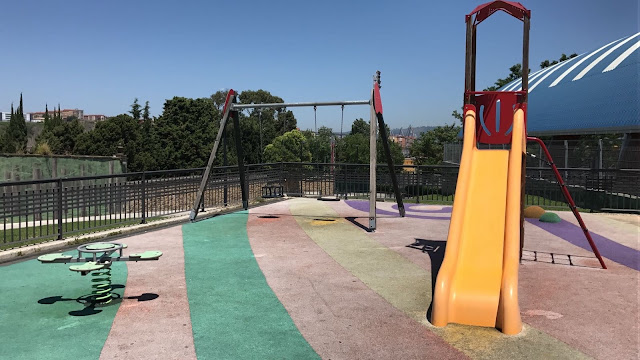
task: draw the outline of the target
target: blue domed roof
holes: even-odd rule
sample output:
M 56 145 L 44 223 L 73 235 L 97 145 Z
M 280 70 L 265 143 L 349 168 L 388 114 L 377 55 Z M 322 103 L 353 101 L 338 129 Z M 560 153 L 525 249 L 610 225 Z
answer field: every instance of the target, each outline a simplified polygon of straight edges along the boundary
M 529 74 L 529 93 L 527 123 L 528 133 L 532 135 L 557 135 L 580 134 L 640 132 L 640 33 L 613 41 L 594 50 Z M 498 91 L 512 91 L 521 90 L 522 80 L 518 79 L 502 87 Z

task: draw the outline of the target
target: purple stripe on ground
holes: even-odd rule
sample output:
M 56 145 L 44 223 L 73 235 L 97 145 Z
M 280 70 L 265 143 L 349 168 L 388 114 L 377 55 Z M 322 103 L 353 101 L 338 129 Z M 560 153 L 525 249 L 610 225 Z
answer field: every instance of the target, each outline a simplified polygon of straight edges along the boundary
M 365 201 L 349 200 L 344 201 L 350 206 L 355 209 L 360 211 L 367 212 L 369 211 L 369 203 Z M 406 214 L 406 216 L 414 218 L 426 219 L 439 220 L 448 220 L 451 218 L 449 217 L 425 216 L 410 214 Z M 398 213 L 376 208 L 376 215 L 392 215 L 395 217 L 400 217 Z
M 602 256 L 635 270 L 640 272 L 640 251 L 623 245 L 598 234 L 591 232 L 590 233 L 595 243 Z M 563 221 L 559 223 L 549 223 L 541 222 L 536 219 L 526 219 L 531 224 L 537 226 L 550 233 L 572 244 L 587 250 L 591 251 L 590 246 L 581 228 L 567 221 Z M 346 203 L 353 208 L 367 213 L 369 209 L 369 203 L 365 201 L 347 200 Z M 407 213 L 406 217 L 435 220 L 450 220 L 450 217 L 425 216 Z M 376 209 L 376 214 L 387 215 L 397 215 L 396 213 L 381 209 Z
M 605 257 L 635 270 L 640 270 L 640 251 L 633 249 L 602 236 L 592 232 L 590 232 L 592 239 L 603 257 Z M 559 223 L 547 223 L 532 219 L 527 219 L 528 222 L 541 228 L 546 231 L 567 241 L 574 245 L 590 251 L 592 250 L 581 228 L 574 224 L 567 221 L 563 221 Z
M 430 213 L 451 213 L 452 211 L 452 207 L 450 206 L 444 207 L 440 209 L 416 209 L 416 207 L 423 206 L 425 205 L 423 204 L 417 204 L 407 203 L 409 204 L 404 204 L 406 210 L 409 211 L 415 212 Z M 391 207 L 396 210 L 397 210 L 399 205 L 395 204 Z

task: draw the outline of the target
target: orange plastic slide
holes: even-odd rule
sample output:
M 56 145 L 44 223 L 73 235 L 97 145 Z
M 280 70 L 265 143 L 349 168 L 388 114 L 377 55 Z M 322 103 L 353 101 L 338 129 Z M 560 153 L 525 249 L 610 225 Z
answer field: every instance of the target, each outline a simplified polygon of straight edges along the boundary
M 522 158 L 525 142 L 524 113 L 520 108 L 514 114 L 511 150 L 479 150 L 476 145 L 476 113 L 472 110 L 465 112 L 464 143 L 456 192 L 444 259 L 436 280 L 431 323 L 436 326 L 444 326 L 451 322 L 463 324 L 499 328 L 503 333 L 512 335 L 520 332 L 522 328 L 517 294 L 520 236 Z

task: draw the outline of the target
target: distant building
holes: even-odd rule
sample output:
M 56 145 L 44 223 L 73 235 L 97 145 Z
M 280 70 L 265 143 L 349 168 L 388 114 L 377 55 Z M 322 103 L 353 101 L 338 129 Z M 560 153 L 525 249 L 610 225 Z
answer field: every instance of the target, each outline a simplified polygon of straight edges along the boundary
M 10 121 L 11 117 L 11 113 L 9 112 L 0 112 L 0 121 Z M 35 121 L 32 118 L 30 113 L 25 113 L 24 116 L 26 122 L 28 122 Z
M 88 121 L 102 121 L 107 119 L 107 116 L 99 114 L 91 114 L 89 115 L 85 115 L 83 116 L 83 120 Z
M 415 137 L 413 136 L 397 135 L 392 135 L 388 137 L 392 141 L 399 144 L 402 150 L 404 156 L 407 157 L 409 156 L 410 148 L 415 139 Z
M 72 117 L 77 118 L 81 120 L 84 119 L 84 111 L 80 109 L 62 109 L 61 112 L 61 116 L 63 120 L 67 120 Z M 31 121 L 44 121 L 45 112 L 31 112 Z M 50 117 L 53 117 L 54 111 L 50 111 L 49 114 Z

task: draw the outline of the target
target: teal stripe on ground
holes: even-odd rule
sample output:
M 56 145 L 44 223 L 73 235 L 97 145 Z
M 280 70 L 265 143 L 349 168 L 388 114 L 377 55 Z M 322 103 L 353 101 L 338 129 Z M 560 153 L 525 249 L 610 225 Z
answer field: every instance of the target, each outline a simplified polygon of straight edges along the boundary
M 249 212 L 242 211 L 182 226 L 185 257 L 185 272 L 196 354 L 201 359 L 264 359 L 268 358 L 291 359 L 315 359 L 319 357 L 300 333 L 287 312 L 269 286 L 255 259 L 250 246 L 246 228 Z
M 69 270 L 70 264 L 41 264 L 36 259 L 0 267 L 0 293 L 2 297 L 0 308 L 0 359 L 98 359 L 108 335 L 119 306 L 119 301 L 96 309 L 102 312 L 84 316 L 72 316 L 68 312 L 84 310 L 84 306 L 75 299 L 90 293 L 91 275 L 83 276 Z M 124 263 L 113 263 L 112 268 L 112 278 L 113 284 L 125 285 L 128 270 Z M 51 304 L 39 304 L 39 300 L 56 297 L 67 300 L 57 301 Z M 118 288 L 113 291 L 122 297 L 124 288 Z M 66 254 L 77 255 L 75 251 Z

